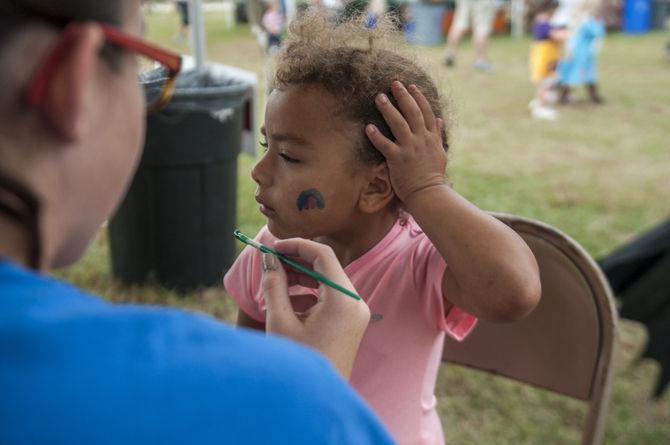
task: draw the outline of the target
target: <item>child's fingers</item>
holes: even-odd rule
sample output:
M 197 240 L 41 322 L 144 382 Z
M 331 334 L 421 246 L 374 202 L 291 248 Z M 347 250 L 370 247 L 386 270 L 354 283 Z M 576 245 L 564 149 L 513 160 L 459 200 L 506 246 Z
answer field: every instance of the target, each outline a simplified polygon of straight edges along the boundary
M 422 111 L 415 98 L 405 87 L 400 81 L 394 81 L 391 88 L 394 96 L 397 102 L 401 112 L 413 132 L 417 132 L 423 130 L 425 127 L 424 117 Z
M 366 134 L 369 139 L 372 143 L 382 154 L 387 160 L 392 159 L 399 151 L 399 147 L 392 141 L 382 134 L 376 126 L 372 124 L 368 124 L 365 129 Z
M 408 88 L 409 93 L 412 95 L 422 113 L 423 119 L 425 126 L 429 131 L 433 131 L 436 127 L 435 128 L 435 123 L 436 119 L 430 104 L 426 98 L 416 85 L 411 84 Z
M 401 143 L 406 142 L 411 135 L 411 129 L 406 119 L 396 107 L 392 104 L 387 96 L 382 93 L 377 96 L 376 103 L 378 109 L 391 130 L 396 139 Z

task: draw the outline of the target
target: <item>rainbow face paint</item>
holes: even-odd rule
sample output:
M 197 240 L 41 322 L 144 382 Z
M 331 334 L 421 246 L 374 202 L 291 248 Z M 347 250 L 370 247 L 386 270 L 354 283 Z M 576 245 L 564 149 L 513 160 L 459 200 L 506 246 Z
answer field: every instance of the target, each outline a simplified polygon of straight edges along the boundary
M 299 211 L 305 210 L 318 209 L 325 209 L 325 203 L 323 198 L 321 194 L 317 189 L 311 188 L 300 193 L 297 199 L 296 204 Z

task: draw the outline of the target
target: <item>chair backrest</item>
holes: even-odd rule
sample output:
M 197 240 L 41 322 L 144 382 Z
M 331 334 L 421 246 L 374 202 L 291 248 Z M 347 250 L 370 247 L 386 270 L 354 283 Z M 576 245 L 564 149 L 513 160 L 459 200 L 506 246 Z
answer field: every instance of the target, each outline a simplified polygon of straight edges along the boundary
M 512 215 L 492 214 L 519 234 L 534 253 L 540 269 L 542 296 L 537 308 L 525 319 L 509 324 L 497 324 L 480 321 L 470 336 L 460 343 L 449 338 L 445 341 L 443 361 L 483 370 L 588 402 L 589 408 L 582 436 L 582 444 L 596 444 L 601 442 L 610 393 L 613 352 L 616 342 L 617 313 L 609 285 L 595 262 L 576 242 L 558 230 L 540 222 Z

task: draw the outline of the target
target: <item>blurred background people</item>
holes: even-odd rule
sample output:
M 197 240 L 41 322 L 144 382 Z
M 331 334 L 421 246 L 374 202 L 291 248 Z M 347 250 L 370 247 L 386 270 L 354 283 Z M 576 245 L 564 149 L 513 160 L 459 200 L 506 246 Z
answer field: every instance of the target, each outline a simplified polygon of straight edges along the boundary
M 280 9 L 280 5 L 279 0 L 270 0 L 270 1 L 262 17 L 262 26 L 267 35 L 266 53 L 270 54 L 274 54 L 279 48 L 281 44 L 281 38 L 285 23 L 285 18 Z
M 175 6 L 180 19 L 180 27 L 179 32 L 176 38 L 180 43 L 185 43 L 189 42 L 190 38 L 190 23 L 189 8 L 189 4 L 188 0 L 175 0 Z
M 598 90 L 597 56 L 605 33 L 605 24 L 603 20 L 603 6 L 600 1 L 588 0 L 578 8 L 574 19 L 570 37 L 565 46 L 565 55 L 559 66 L 558 70 L 561 94 L 560 95 L 560 102 L 565 105 L 571 101 L 571 89 L 576 86 L 585 85 L 591 102 L 595 104 L 602 104 L 604 100 Z
M 536 88 L 534 97 L 529 106 L 533 118 L 553 120 L 557 117 L 557 113 L 551 106 L 552 99 L 550 97 L 553 88 L 557 82 L 556 68 L 561 55 L 561 45 L 567 36 L 567 31 L 563 29 L 558 29 L 551 24 L 551 19 L 559 5 L 557 0 L 545 0 L 536 6 L 533 16 L 532 32 L 533 40 L 530 51 L 529 60 L 530 78 Z
M 493 68 L 487 54 L 488 40 L 492 29 L 493 21 L 497 8 L 496 0 L 456 0 L 456 9 L 453 23 L 448 34 L 447 45 L 447 50 L 445 62 L 446 66 L 451 67 L 455 65 L 459 43 L 472 25 L 472 33 L 476 56 L 474 68 L 483 71 L 489 71 Z

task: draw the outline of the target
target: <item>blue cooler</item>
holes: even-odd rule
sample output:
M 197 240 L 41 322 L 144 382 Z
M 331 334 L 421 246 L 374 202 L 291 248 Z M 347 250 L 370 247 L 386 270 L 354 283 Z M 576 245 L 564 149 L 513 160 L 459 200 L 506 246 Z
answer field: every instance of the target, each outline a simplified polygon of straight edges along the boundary
M 630 34 L 639 34 L 648 32 L 650 27 L 651 5 L 651 0 L 625 0 L 623 10 L 623 31 Z

